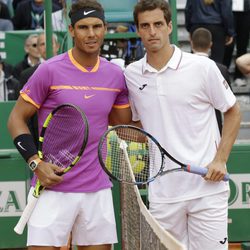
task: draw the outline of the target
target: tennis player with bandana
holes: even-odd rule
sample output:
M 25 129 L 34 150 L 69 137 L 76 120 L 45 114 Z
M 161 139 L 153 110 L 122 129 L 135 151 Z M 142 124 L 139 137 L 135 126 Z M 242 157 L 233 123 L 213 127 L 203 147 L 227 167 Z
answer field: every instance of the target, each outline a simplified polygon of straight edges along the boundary
M 103 42 L 107 26 L 105 21 L 103 8 L 98 2 L 90 0 L 80 0 L 71 5 L 69 31 L 74 41 L 74 47 L 65 53 L 54 57 L 42 63 L 21 91 L 20 96 L 9 118 L 8 127 L 17 148 L 29 165 L 31 165 L 35 175 L 32 181 L 33 187 L 37 177 L 45 188 L 28 222 L 28 235 L 27 244 L 30 250 L 54 250 L 66 245 L 72 231 L 72 245 L 77 245 L 79 250 L 110 250 L 112 244 L 117 242 L 116 228 L 111 190 L 112 184 L 100 166 L 97 155 L 98 140 L 110 125 L 129 123 L 131 116 L 124 76 L 120 67 L 99 56 L 100 48 Z M 53 108 L 63 103 L 71 103 L 80 107 L 86 114 L 89 124 L 89 140 L 83 155 L 76 168 L 63 176 L 59 176 L 54 172 L 61 172 L 60 168 L 48 162 L 40 161 L 34 143 L 27 126 L 27 120 L 38 111 L 38 121 L 40 130 L 45 118 Z

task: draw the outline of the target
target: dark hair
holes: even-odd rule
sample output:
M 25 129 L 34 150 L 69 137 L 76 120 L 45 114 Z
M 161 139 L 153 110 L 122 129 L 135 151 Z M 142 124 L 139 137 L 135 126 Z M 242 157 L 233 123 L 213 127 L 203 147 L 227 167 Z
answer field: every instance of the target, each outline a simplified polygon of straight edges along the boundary
M 167 24 L 171 21 L 171 10 L 169 5 L 166 0 L 141 0 L 135 5 L 133 14 L 134 18 L 135 25 L 136 25 L 138 29 L 138 14 L 147 11 L 149 11 L 157 9 L 157 8 L 162 10 Z
M 212 41 L 212 36 L 211 32 L 207 29 L 203 28 L 198 28 L 192 33 L 191 38 L 194 50 L 195 49 L 203 49 L 201 50 L 207 49 L 209 48 Z
M 70 17 L 74 14 L 80 10 L 82 10 L 88 8 L 94 9 L 103 13 L 104 13 L 104 10 L 101 4 L 95 0 L 78 0 L 78 1 L 72 4 L 71 9 L 69 13 L 69 17 Z

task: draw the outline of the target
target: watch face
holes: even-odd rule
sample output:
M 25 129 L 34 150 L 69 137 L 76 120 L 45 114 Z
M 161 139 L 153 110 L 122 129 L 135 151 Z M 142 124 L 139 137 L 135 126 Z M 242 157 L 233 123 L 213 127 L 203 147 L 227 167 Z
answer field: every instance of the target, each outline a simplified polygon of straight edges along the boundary
M 35 168 L 36 167 L 36 163 L 35 162 L 31 162 L 30 166 L 31 168 Z
M 34 160 L 33 160 L 28 164 L 29 168 L 33 171 L 35 171 L 38 166 L 38 164 L 42 161 L 38 158 Z
M 36 168 L 37 165 L 33 160 L 30 164 L 30 169 L 33 170 Z

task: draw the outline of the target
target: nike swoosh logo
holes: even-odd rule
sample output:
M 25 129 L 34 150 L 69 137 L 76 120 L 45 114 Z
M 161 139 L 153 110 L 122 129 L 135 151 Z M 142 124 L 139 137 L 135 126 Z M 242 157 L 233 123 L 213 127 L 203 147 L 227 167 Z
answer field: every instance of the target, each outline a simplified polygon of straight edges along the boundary
M 94 96 L 96 95 L 86 95 L 85 93 L 84 97 L 85 99 L 89 99 L 93 97 Z
M 83 15 L 87 15 L 93 12 L 95 12 L 95 10 L 90 10 L 92 11 L 86 11 L 82 12 L 85 14 Z
M 20 140 L 17 144 L 19 147 L 25 151 L 27 151 L 21 144 Z

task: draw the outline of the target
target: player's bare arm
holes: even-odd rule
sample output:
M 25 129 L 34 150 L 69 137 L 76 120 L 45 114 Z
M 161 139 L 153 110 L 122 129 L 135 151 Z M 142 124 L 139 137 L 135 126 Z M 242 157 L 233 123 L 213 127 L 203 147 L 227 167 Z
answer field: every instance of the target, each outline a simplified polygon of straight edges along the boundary
M 205 177 L 206 180 L 217 181 L 221 181 L 223 178 L 226 172 L 225 165 L 227 161 L 231 151 L 233 145 L 237 136 L 240 125 L 241 118 L 240 107 L 238 103 L 236 102 L 233 107 L 228 110 L 228 111 L 224 113 L 224 123 L 222 131 L 222 136 L 221 141 L 218 148 L 217 153 L 213 161 L 208 166 L 209 170 L 206 176 Z
M 30 103 L 27 102 L 20 96 L 17 101 L 11 113 L 10 114 L 8 122 L 8 128 L 13 139 L 20 134 L 29 133 L 30 133 L 27 123 L 31 116 L 33 116 L 37 110 L 35 106 Z
M 112 126 L 120 124 L 128 124 L 130 123 L 132 119 L 132 115 L 130 107 L 126 108 L 122 108 L 122 109 L 117 108 L 113 108 L 110 113 L 109 118 L 109 125 L 113 125 Z
M 37 110 L 35 106 L 31 103 L 27 102 L 20 96 L 17 101 L 9 117 L 8 124 L 8 128 L 13 139 L 22 134 L 30 134 L 29 127 L 28 129 L 27 123 L 30 118 L 35 114 Z M 54 185 L 62 181 L 62 177 L 55 174 L 55 172 L 62 172 L 61 168 L 60 168 L 55 165 L 48 163 L 42 162 L 40 163 L 39 163 L 38 167 L 35 171 L 36 174 L 38 178 L 41 182 L 43 186 L 49 186 Z M 27 160 L 28 164 L 31 160 L 39 158 L 38 155 L 35 155 L 31 157 Z

